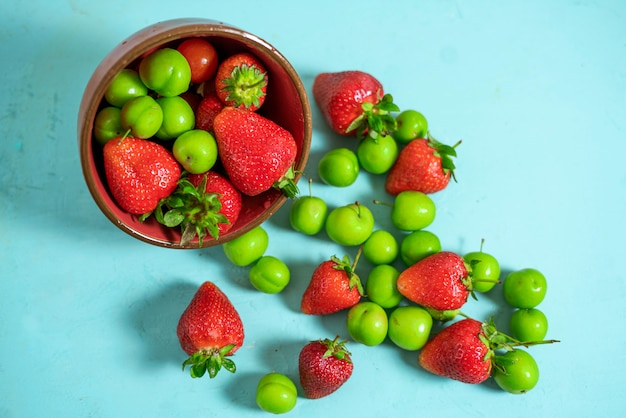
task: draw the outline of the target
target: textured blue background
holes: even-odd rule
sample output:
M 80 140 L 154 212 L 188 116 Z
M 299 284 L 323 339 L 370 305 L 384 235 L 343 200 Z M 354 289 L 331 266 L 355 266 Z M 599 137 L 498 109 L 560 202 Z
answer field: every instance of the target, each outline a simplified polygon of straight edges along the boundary
M 292 284 L 280 295 L 259 294 L 248 285 L 247 270 L 230 266 L 220 248 L 186 251 L 165 250 L 137 241 L 122 233 L 99 212 L 82 179 L 76 140 L 76 116 L 84 85 L 99 62 L 117 43 L 144 26 L 165 19 L 194 16 L 222 20 L 263 37 L 290 59 L 309 91 L 316 73 L 360 68 L 377 76 L 402 108 L 416 108 L 428 116 L 434 136 L 450 144 L 460 139 L 457 182 L 434 196 L 439 212 L 430 230 L 439 235 L 445 249 L 462 252 L 474 251 L 485 237 L 485 250 L 499 258 L 505 272 L 531 266 L 544 272 L 550 284 L 547 297 L 540 307 L 550 319 L 549 337 L 561 339 L 561 344 L 531 349 L 541 368 L 540 384 L 526 396 L 512 396 L 498 390 L 492 381 L 474 387 L 427 374 L 416 365 L 416 353 L 402 352 L 388 342 L 376 348 L 350 344 L 355 363 L 353 378 L 333 396 L 313 401 L 300 397 L 292 416 L 318 416 L 331 411 L 339 416 L 570 416 L 619 416 L 626 412 L 621 391 L 626 359 L 623 326 L 626 292 L 623 263 L 626 180 L 623 157 L 626 152 L 626 1 L 401 1 L 393 2 L 320 0 L 313 2 L 239 0 L 235 2 L 191 1 L 155 2 L 135 1 L 38 0 L 0 4 L 0 54 L 3 64 L 0 88 L 0 417 L 103 417 L 266 416 L 253 403 L 257 378 L 274 369 L 297 379 L 297 353 L 306 340 L 346 333 L 343 314 L 320 318 L 299 314 L 299 299 L 315 266 L 330 255 L 355 252 L 335 246 L 323 235 L 309 239 L 290 231 L 286 218 L 289 202 L 264 226 L 271 235 L 268 253 L 283 258 L 292 269 Z M 234 376 L 225 372 L 213 380 L 193 380 L 179 369 L 184 356 L 173 332 L 180 314 L 200 282 L 215 280 L 239 308 L 247 330 L 246 344 L 236 355 L 239 371 Z M 332 206 L 384 196 L 381 177 L 362 175 L 353 187 L 339 191 L 320 184 L 314 167 L 325 149 L 350 143 L 330 133 L 315 106 L 312 154 L 305 175 L 315 179 L 315 191 Z M 466 305 L 465 312 L 482 320 L 493 313 L 504 324 L 509 314 L 499 291 Z M 386 227 L 385 208 L 375 207 L 379 227 Z

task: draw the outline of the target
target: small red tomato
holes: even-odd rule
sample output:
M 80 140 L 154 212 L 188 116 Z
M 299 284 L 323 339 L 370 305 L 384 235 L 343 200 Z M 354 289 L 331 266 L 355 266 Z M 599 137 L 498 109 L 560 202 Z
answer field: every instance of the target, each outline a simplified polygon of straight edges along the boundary
M 187 60 L 191 69 L 191 83 L 201 83 L 213 77 L 216 71 L 218 63 L 218 57 L 215 48 L 207 41 L 201 38 L 188 38 L 181 43 L 177 49 Z

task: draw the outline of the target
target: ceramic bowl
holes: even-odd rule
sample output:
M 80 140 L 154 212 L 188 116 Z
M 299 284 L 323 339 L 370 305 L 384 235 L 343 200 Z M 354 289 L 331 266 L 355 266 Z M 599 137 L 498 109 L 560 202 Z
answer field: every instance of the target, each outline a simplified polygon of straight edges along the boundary
M 101 146 L 93 139 L 92 129 L 97 112 L 102 108 L 105 91 L 114 78 L 121 70 L 134 64 L 149 51 L 166 46 L 175 46 L 183 40 L 192 37 L 203 37 L 215 47 L 220 58 L 238 52 L 249 51 L 261 59 L 267 70 L 270 81 L 265 102 L 258 112 L 277 123 L 290 132 L 296 140 L 298 150 L 295 168 L 301 174 L 309 156 L 312 126 L 310 105 L 306 90 L 298 74 L 287 59 L 269 43 L 255 35 L 225 23 L 206 19 L 190 18 L 164 21 L 149 26 L 135 33 L 115 47 L 96 68 L 85 89 L 78 115 L 78 139 L 81 164 L 86 184 L 98 207 L 111 222 L 126 233 L 146 243 L 169 248 L 200 248 L 197 239 L 186 245 L 180 245 L 181 234 L 179 228 L 168 228 L 158 223 L 151 217 L 143 222 L 121 209 L 114 200 L 108 188 L 103 167 Z M 216 239 L 206 238 L 201 247 L 214 246 L 236 238 L 267 220 L 288 200 L 279 190 L 271 189 L 255 197 L 243 196 L 243 206 L 238 220 L 228 232 Z

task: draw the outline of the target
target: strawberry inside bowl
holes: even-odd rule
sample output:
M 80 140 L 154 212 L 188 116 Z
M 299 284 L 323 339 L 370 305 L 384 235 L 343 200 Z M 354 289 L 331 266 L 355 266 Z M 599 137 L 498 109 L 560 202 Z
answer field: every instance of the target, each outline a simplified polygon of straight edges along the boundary
M 312 128 L 310 105 L 305 88 L 298 74 L 285 57 L 271 45 L 253 34 L 221 22 L 205 19 L 190 18 L 170 20 L 154 24 L 135 33 L 115 47 L 96 68 L 85 89 L 78 115 L 78 142 L 83 173 L 87 186 L 97 205 L 112 223 L 128 234 L 147 243 L 163 247 L 184 249 L 214 246 L 233 239 L 259 225 L 275 213 L 289 199 L 284 192 L 274 187 L 254 195 L 242 194 L 240 214 L 230 228 L 216 238 L 207 235 L 200 241 L 197 236 L 189 241 L 182 240 L 182 227 L 165 226 L 151 215 L 142 220 L 140 215 L 131 213 L 123 208 L 115 197 L 105 171 L 103 147 L 94 136 L 94 123 L 99 112 L 109 105 L 105 97 L 108 88 L 119 73 L 125 69 L 136 69 L 142 59 L 155 50 L 166 48 L 176 49 L 185 39 L 198 38 L 206 40 L 213 46 L 220 60 L 239 53 L 249 53 L 258 59 L 265 68 L 267 75 L 267 85 L 263 104 L 254 112 L 279 126 L 290 134 L 295 142 L 294 179 L 296 183 L 308 160 Z M 158 143 L 171 151 L 173 140 L 146 139 Z M 213 170 L 229 177 L 219 159 Z M 202 85 L 191 82 L 188 89 L 198 92 L 202 92 Z

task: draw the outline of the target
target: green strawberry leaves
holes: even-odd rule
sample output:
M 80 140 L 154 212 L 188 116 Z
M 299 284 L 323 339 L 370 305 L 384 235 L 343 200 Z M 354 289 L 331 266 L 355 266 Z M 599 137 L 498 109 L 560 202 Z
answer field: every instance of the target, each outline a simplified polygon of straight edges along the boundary
M 225 86 L 223 90 L 228 92 L 227 101 L 232 101 L 235 107 L 239 107 L 242 105 L 247 109 L 252 107 L 256 108 L 260 108 L 260 98 L 265 95 L 263 89 L 267 84 L 267 78 L 266 73 L 261 71 L 257 66 L 244 63 L 240 66 L 234 67 L 230 77 L 224 80 Z
M 363 286 L 359 276 L 356 274 L 355 269 L 359 259 L 362 252 L 362 245 L 358 251 L 353 264 L 352 264 L 348 255 L 346 255 L 341 259 L 334 255 L 330 258 L 335 264 L 333 267 L 334 269 L 344 271 L 349 279 L 349 289 L 352 290 L 356 286 L 358 291 L 361 296 L 365 296 L 365 294 Z
M 428 142 L 431 147 L 435 150 L 434 155 L 441 159 L 441 164 L 443 171 L 447 176 L 448 172 L 456 183 L 456 178 L 454 172 L 456 167 L 452 158 L 457 157 L 456 147 L 462 143 L 460 139 L 455 145 L 451 146 L 442 143 L 438 141 L 428 133 Z
M 161 200 L 153 212 L 157 222 L 168 227 L 180 227 L 182 235 L 180 245 L 185 247 L 197 236 L 199 240 L 199 247 L 202 246 L 203 239 L 209 236 L 216 239 L 219 237 L 219 224 L 226 224 L 230 222 L 225 215 L 220 213 L 222 206 L 219 193 L 206 193 L 206 175 L 197 187 L 195 186 L 183 175 L 179 181 L 176 190 L 169 196 Z M 148 213 L 140 216 L 140 222 L 146 219 L 153 213 Z
M 223 368 L 232 373 L 236 373 L 236 366 L 233 360 L 227 358 L 228 353 L 235 347 L 234 343 L 223 347 L 221 349 L 201 350 L 193 354 L 183 362 L 182 366 L 183 372 L 187 366 L 190 366 L 190 374 L 192 378 L 199 378 L 208 373 L 210 378 L 214 378 L 222 368 Z
M 329 338 L 317 341 L 327 348 L 323 355 L 324 359 L 332 356 L 340 360 L 350 363 L 352 362 L 350 358 L 351 353 L 347 350 L 346 346 L 347 340 L 340 340 L 338 335 L 333 340 L 327 339 Z
M 282 191 L 285 196 L 289 198 L 295 198 L 299 193 L 299 189 L 295 180 L 296 174 L 300 174 L 292 165 L 280 180 L 275 182 L 272 187 L 281 191 Z
M 380 98 L 377 103 L 366 102 L 362 104 L 363 111 L 360 116 L 354 119 L 346 130 L 346 134 L 354 131 L 358 140 L 368 135 L 375 139 L 379 136 L 385 136 L 394 132 L 397 128 L 397 123 L 395 118 L 391 112 L 399 112 L 399 107 L 393 102 L 393 98 L 390 94 L 386 94 Z

